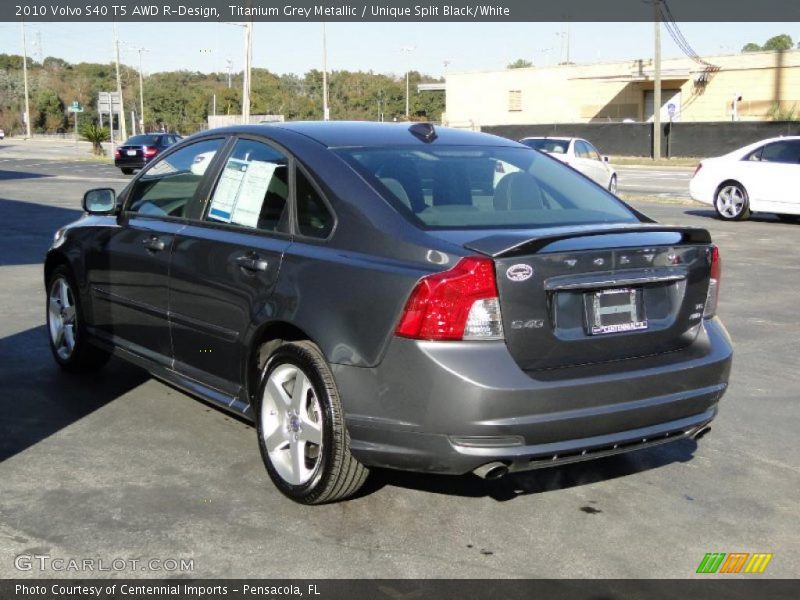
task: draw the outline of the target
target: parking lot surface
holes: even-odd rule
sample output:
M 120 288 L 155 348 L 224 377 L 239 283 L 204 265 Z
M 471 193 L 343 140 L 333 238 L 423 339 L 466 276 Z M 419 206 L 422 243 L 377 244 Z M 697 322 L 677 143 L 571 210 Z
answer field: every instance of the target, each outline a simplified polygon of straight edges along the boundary
M 721 249 L 723 273 L 720 313 L 733 338 L 736 350 L 731 385 L 709 434 L 698 442 L 682 441 L 640 452 L 485 482 L 471 476 L 454 478 L 376 471 L 362 494 L 349 501 L 314 508 L 292 504 L 272 486 L 261 463 L 253 427 L 148 377 L 143 371 L 115 360 L 96 376 L 70 376 L 59 372 L 47 348 L 41 263 L 55 228 L 79 217 L 82 191 L 107 185 L 120 189 L 128 179 L 108 165 L 18 158 L 0 162 L 0 304 L 0 577 L 92 576 L 90 572 L 18 571 L 13 558 L 23 553 L 65 558 L 193 559 L 192 572 L 122 571 L 122 576 L 263 577 L 626 577 L 691 578 L 707 552 L 767 552 L 775 554 L 763 577 L 795 577 L 800 570 L 800 464 L 796 432 L 800 431 L 797 295 L 800 272 L 800 225 L 784 224 L 769 216 L 739 223 L 719 222 L 706 207 L 640 203 L 636 207 L 661 221 L 708 227 Z

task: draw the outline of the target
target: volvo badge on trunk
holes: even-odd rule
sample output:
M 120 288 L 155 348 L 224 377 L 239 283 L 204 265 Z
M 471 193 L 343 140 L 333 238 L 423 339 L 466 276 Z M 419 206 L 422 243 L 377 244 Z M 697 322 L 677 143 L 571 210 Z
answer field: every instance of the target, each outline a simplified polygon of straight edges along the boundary
M 508 268 L 506 272 L 507 278 L 512 281 L 519 282 L 528 280 L 533 274 L 534 272 L 532 267 L 526 264 L 515 264 Z

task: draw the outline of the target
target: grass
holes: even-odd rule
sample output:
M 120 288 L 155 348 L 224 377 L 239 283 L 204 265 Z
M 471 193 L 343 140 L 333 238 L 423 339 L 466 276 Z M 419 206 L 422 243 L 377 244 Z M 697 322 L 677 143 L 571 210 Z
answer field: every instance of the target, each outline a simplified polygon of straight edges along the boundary
M 692 206 L 707 206 L 688 197 L 674 196 L 648 195 L 642 194 L 632 194 L 623 192 L 617 194 L 621 199 L 632 204 L 643 203 L 649 203 L 668 204 Z
M 684 157 L 664 158 L 657 160 L 647 157 L 617 156 L 611 156 L 609 159 L 610 164 L 627 166 L 628 165 L 655 166 L 694 167 L 703 159 L 691 157 Z

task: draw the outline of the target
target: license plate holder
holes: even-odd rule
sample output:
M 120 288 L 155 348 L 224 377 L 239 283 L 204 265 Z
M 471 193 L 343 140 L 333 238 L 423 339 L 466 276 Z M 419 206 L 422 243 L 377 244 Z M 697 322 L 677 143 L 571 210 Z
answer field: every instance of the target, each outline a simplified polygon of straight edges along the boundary
M 649 326 L 645 315 L 642 288 L 615 288 L 595 291 L 584 294 L 584 302 L 587 334 L 594 336 L 645 330 Z

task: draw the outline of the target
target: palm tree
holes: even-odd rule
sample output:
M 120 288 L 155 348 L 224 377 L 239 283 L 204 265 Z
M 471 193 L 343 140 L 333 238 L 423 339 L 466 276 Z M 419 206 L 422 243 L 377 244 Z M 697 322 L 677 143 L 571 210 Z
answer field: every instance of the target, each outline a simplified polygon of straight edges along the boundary
M 105 152 L 101 143 L 110 140 L 110 133 L 108 128 L 104 127 L 100 127 L 93 122 L 83 124 L 80 130 L 80 135 L 86 140 L 93 144 L 93 153 L 101 156 L 105 154 Z

